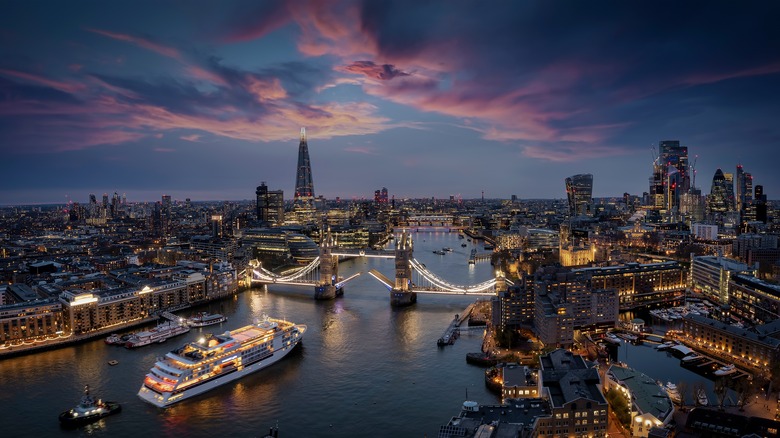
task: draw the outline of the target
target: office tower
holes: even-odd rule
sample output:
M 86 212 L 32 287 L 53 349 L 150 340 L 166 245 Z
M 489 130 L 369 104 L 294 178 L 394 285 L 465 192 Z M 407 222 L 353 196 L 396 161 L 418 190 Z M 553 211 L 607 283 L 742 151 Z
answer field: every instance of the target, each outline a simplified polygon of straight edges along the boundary
M 744 222 L 755 220 L 755 212 L 753 206 L 753 179 L 751 174 L 747 172 L 744 172 L 742 165 L 737 165 L 736 177 L 734 182 L 735 186 L 735 205 L 740 214 L 741 221 Z
M 592 208 L 592 198 L 593 178 L 593 174 L 579 174 L 566 178 L 565 182 L 570 214 L 571 216 L 590 215 Z
M 679 209 L 680 205 L 680 198 L 683 193 L 687 193 L 690 188 L 690 175 L 688 161 L 688 148 L 684 146 L 680 146 L 680 142 L 675 140 L 659 141 L 659 160 L 662 167 L 661 183 L 664 187 L 664 207 L 668 210 Z
M 305 128 L 301 128 L 296 179 L 295 191 L 293 203 L 293 208 L 298 217 L 297 219 L 302 222 L 307 222 L 312 220 L 315 209 L 314 200 L 315 196 L 314 191 L 310 160 L 305 130 Z
M 172 212 L 172 204 L 170 195 L 162 195 L 160 207 L 160 213 L 159 235 L 163 237 L 167 237 L 169 233 L 170 229 L 171 218 Z
M 660 210 L 664 208 L 665 204 L 664 166 L 660 162 L 660 158 L 653 161 L 653 169 L 651 177 L 649 179 L 649 191 L 646 205 L 655 210 Z
M 91 194 L 93 193 L 89 194 L 89 201 L 90 205 L 97 205 L 96 198 L 95 194 Z
M 223 235 L 223 215 L 211 215 L 211 224 L 212 238 L 221 238 Z
M 374 195 L 374 202 L 377 204 L 387 204 L 389 200 L 388 197 L 388 191 L 386 187 L 384 187 L 380 190 L 375 190 Z
M 256 191 L 257 201 L 257 216 L 259 221 L 266 226 L 276 226 L 284 224 L 284 199 L 282 190 L 269 190 L 265 182 L 261 182 L 261 185 L 257 187 Z
M 729 204 L 730 206 L 729 196 L 731 192 L 728 188 L 728 183 L 721 169 L 718 168 L 713 177 L 710 194 L 708 200 L 708 211 L 711 213 L 724 213 L 729 211 Z
M 754 204 L 755 214 L 755 220 L 760 222 L 767 223 L 767 196 L 764 194 L 762 185 L 756 185 L 755 188 Z
M 736 170 L 736 177 L 734 182 L 735 186 L 735 197 L 737 208 L 741 210 L 744 200 L 746 194 L 745 179 L 745 173 L 741 164 L 738 164 Z
M 727 211 L 736 211 L 735 205 L 734 186 L 734 174 L 730 173 L 723 173 L 726 187 Z

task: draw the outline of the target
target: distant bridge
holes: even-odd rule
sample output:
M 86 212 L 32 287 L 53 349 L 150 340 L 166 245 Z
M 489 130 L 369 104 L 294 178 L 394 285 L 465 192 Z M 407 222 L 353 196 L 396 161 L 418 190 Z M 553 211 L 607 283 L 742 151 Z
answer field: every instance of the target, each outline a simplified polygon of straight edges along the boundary
M 338 257 L 372 257 L 394 259 L 396 278 L 392 280 L 376 270 L 368 271 L 370 275 L 382 283 L 390 292 L 392 305 L 407 305 L 416 302 L 417 293 L 428 294 L 490 296 L 495 296 L 498 291 L 505 290 L 508 284 L 512 284 L 499 269 L 494 278 L 474 285 L 455 285 L 437 275 L 413 257 L 413 244 L 411 236 L 405 232 L 396 241 L 395 250 L 351 249 L 341 249 L 336 247 L 329 231 L 321 246 L 320 255 L 305 266 L 278 274 L 266 269 L 258 262 L 252 261 L 247 271 L 248 277 L 251 283 L 269 284 L 282 284 L 313 287 L 316 299 L 329 299 L 342 294 L 344 285 L 361 274 L 357 273 L 347 278 L 338 278 Z M 469 261 L 478 257 L 473 250 Z M 479 254 L 480 258 L 488 257 L 490 253 Z

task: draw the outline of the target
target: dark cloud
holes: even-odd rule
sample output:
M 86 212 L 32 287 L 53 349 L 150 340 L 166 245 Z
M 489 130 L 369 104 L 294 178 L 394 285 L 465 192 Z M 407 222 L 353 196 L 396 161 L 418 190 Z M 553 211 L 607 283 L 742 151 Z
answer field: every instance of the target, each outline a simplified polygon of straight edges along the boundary
M 371 61 L 356 61 L 344 67 L 344 70 L 353 73 L 359 73 L 374 79 L 385 80 L 391 80 L 400 76 L 408 76 L 411 74 L 400 70 L 389 64 L 378 65 Z

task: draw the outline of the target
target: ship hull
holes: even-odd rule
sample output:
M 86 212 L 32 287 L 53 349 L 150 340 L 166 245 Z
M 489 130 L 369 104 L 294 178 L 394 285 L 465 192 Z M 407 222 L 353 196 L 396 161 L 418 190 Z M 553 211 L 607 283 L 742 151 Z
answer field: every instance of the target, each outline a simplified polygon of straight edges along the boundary
M 162 393 L 158 393 L 142 385 L 138 395 L 143 400 L 158 407 L 163 408 L 167 407 L 179 402 L 199 395 L 218 387 L 239 379 L 247 375 L 265 368 L 277 362 L 283 358 L 298 346 L 303 338 L 299 338 L 296 342 L 288 347 L 276 351 L 270 356 L 252 364 L 246 366 L 239 370 L 235 370 L 177 394 L 166 392 Z

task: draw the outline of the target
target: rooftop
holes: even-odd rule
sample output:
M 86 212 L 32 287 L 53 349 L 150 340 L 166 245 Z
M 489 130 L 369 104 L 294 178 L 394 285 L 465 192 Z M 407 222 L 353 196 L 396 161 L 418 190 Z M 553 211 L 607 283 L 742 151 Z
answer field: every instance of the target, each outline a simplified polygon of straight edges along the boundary
M 630 392 L 632 396 L 632 400 L 641 414 L 647 413 L 652 415 L 660 421 L 665 422 L 666 418 L 673 413 L 673 405 L 667 393 L 652 379 L 646 375 L 631 368 L 616 365 L 612 365 L 607 372 L 613 375 L 616 382 L 626 387 Z

